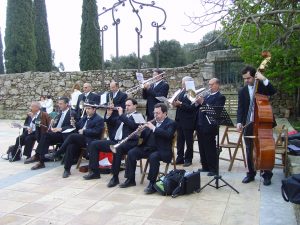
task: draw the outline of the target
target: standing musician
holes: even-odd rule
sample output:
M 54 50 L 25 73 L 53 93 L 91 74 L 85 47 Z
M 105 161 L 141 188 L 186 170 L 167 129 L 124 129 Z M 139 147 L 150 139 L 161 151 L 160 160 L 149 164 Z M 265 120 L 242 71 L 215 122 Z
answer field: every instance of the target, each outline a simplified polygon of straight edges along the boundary
M 26 159 L 30 158 L 35 141 L 40 141 L 40 138 L 43 133 L 47 132 L 47 127 L 48 127 L 50 123 L 50 119 L 49 115 L 41 110 L 41 105 L 39 102 L 33 101 L 30 106 L 30 112 L 28 113 L 24 123 L 24 125 L 29 127 L 23 129 L 23 133 L 18 137 L 17 138 L 14 146 L 12 152 L 12 161 L 17 161 L 21 159 L 21 149 L 18 149 L 19 145 L 19 143 L 21 147 L 25 145 L 23 153 L 26 157 Z
M 163 71 L 158 69 L 153 71 L 153 77 L 156 77 L 156 82 L 150 85 L 149 83 L 144 84 L 143 95 L 143 99 L 145 99 L 147 100 L 146 107 L 146 111 L 147 121 L 149 121 L 153 119 L 154 117 L 153 113 L 155 104 L 161 102 L 155 98 L 158 97 L 162 96 L 167 97 L 169 89 L 169 84 L 162 80 L 162 75 L 159 75 L 163 73 Z
M 217 171 L 218 155 L 218 150 L 216 146 L 216 137 L 218 130 L 217 124 L 211 124 L 207 117 L 205 112 L 198 110 L 196 126 L 197 136 L 202 167 L 203 168 L 199 170 L 203 172 L 208 172 L 207 176 L 212 176 L 216 175 Z M 220 82 L 218 78 L 213 78 L 209 81 L 210 95 L 202 97 L 197 98 L 195 105 L 202 106 L 218 106 L 223 107 L 226 100 L 225 96 L 221 94 L 219 90 L 220 88 Z
M 80 108 L 81 106 L 81 102 L 87 102 L 85 103 L 91 102 L 95 102 L 97 105 L 100 101 L 100 96 L 96 94 L 91 92 L 92 91 L 92 87 L 90 83 L 84 83 L 83 88 L 83 93 L 78 96 L 78 98 L 77 103 L 75 108 L 76 116 L 78 119 L 82 116 L 83 112 L 82 110 L 85 110 Z
M 176 107 L 176 111 L 175 120 L 177 123 L 177 155 L 176 164 L 184 164 L 183 166 L 187 167 L 192 164 L 193 154 L 193 134 L 195 127 L 196 114 L 197 112 L 196 108 L 191 104 L 192 102 L 188 99 L 185 84 L 186 81 L 193 81 L 193 77 L 186 76 L 182 78 L 182 90 L 177 99 L 171 104 Z M 187 148 L 185 152 L 183 151 L 186 143 Z
M 34 170 L 41 169 L 41 168 L 45 168 L 45 155 L 48 151 L 50 145 L 58 144 L 59 143 L 63 143 L 65 139 L 68 134 L 63 134 L 62 132 L 67 129 L 72 128 L 72 125 L 70 124 L 71 114 L 70 116 L 70 111 L 68 103 L 69 103 L 69 99 L 66 97 L 61 97 L 58 101 L 58 105 L 61 112 L 58 115 L 56 120 L 53 120 L 53 126 L 50 125 L 49 130 L 48 132 L 43 134 L 39 143 L 36 150 L 36 154 L 25 161 L 25 164 L 28 164 L 37 161 L 39 162 L 30 169 Z
M 270 96 L 276 93 L 275 89 L 267 78 L 263 76 L 260 72 L 257 72 L 255 68 L 251 66 L 246 66 L 242 71 L 242 76 L 246 85 L 239 91 L 238 96 L 237 124 L 237 130 L 241 132 L 246 122 L 249 109 L 250 102 L 254 92 L 254 87 L 255 79 L 259 80 L 258 81 L 258 88 L 256 93 L 265 95 Z M 248 183 L 255 180 L 256 173 L 253 161 L 253 140 L 250 138 L 244 138 L 246 146 L 246 151 L 248 171 L 247 176 L 243 179 L 242 183 Z M 262 176 L 264 179 L 263 185 L 271 185 L 271 179 L 274 174 L 270 171 L 264 170 L 266 171 L 262 171 Z M 253 122 L 245 127 L 244 134 L 245 136 L 249 136 L 253 135 Z M 253 117 L 253 111 L 252 114 Z
M 89 156 L 89 174 L 85 175 L 84 179 L 88 180 L 92 179 L 96 179 L 100 178 L 99 163 L 99 152 L 111 152 L 110 146 L 118 143 L 118 141 L 122 140 L 130 134 L 137 129 L 138 125 L 134 120 L 132 115 L 136 113 L 137 101 L 129 97 L 126 101 L 126 113 L 123 113 L 123 107 L 117 107 L 118 113 L 118 117 L 112 117 L 113 109 L 107 109 L 104 119 L 108 127 L 116 127 L 116 129 L 113 129 L 113 132 L 109 132 L 109 140 L 92 141 L 88 148 Z M 118 175 L 123 154 L 127 154 L 128 150 L 137 145 L 138 141 L 138 137 L 137 136 L 130 139 L 118 147 L 113 159 L 112 170 L 113 176 L 109 183 L 108 182 L 108 187 L 116 186 L 119 182 Z
M 127 180 L 123 183 L 118 186 L 121 188 L 125 188 L 136 185 L 135 178 L 135 173 L 137 160 L 144 158 L 148 158 L 150 166 L 148 177 L 147 179 L 150 181 L 148 187 L 144 191 L 145 193 L 150 194 L 155 192 L 154 185 L 159 172 L 160 160 L 169 163 L 172 158 L 172 140 L 174 136 L 176 129 L 176 123 L 171 119 L 167 117 L 167 113 L 168 107 L 163 103 L 157 103 L 154 107 L 154 112 L 155 122 L 148 121 L 145 125 L 145 129 L 141 132 L 141 138 L 143 138 L 142 144 L 130 149 L 128 153 L 126 169 L 127 173 Z

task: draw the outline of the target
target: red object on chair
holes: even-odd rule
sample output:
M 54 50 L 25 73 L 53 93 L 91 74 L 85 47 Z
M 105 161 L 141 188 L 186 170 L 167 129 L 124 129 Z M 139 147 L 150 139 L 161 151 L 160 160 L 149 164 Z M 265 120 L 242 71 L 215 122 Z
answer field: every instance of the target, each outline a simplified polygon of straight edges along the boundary
M 99 165 L 100 173 L 107 174 L 111 172 L 111 170 L 113 159 L 113 153 L 111 152 L 105 153 L 107 152 L 100 152 L 99 155 L 99 161 L 104 160 L 106 157 L 108 161 L 111 165 L 107 166 L 103 166 Z

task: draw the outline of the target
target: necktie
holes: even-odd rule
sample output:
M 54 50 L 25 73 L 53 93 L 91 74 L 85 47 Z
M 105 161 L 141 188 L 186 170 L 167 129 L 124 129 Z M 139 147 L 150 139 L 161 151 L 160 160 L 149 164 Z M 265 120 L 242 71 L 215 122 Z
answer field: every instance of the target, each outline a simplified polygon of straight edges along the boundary
M 88 119 L 86 120 L 84 125 L 82 129 L 86 129 L 87 123 L 90 118 L 86 118 Z
M 62 126 L 63 120 L 64 122 L 65 112 L 62 112 L 60 119 L 56 127 L 57 128 L 61 128 Z
M 116 132 L 115 139 L 116 140 L 122 140 L 123 134 L 123 128 L 124 124 L 122 121 L 118 128 Z M 129 118 L 131 115 L 132 114 L 129 114 L 125 115 Z

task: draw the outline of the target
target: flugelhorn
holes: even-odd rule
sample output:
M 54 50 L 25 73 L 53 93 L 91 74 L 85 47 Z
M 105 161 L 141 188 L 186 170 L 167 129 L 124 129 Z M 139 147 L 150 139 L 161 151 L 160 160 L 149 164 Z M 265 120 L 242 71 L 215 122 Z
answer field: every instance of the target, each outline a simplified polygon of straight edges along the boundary
M 112 145 L 110 145 L 110 150 L 114 153 L 116 153 L 118 147 L 123 144 L 136 135 L 140 132 L 144 130 L 146 127 L 146 123 L 142 126 L 138 127 L 135 131 L 130 134 L 125 138 L 117 143 L 118 144 Z M 152 123 L 156 120 L 154 119 L 152 120 L 147 122 L 148 124 L 148 122 Z
M 124 93 L 128 94 L 132 94 L 144 88 L 145 84 L 149 84 L 150 85 L 159 81 L 163 79 L 168 76 L 163 76 L 166 73 L 164 72 L 162 73 L 157 75 L 153 77 L 143 81 L 144 82 L 141 82 L 137 85 L 125 91 L 127 92 Z M 157 77 L 161 76 L 160 78 Z
M 187 97 L 191 102 L 191 104 L 194 104 L 196 101 L 197 97 L 205 97 L 211 93 L 211 89 L 201 88 L 200 89 L 194 90 L 191 89 L 187 91 Z

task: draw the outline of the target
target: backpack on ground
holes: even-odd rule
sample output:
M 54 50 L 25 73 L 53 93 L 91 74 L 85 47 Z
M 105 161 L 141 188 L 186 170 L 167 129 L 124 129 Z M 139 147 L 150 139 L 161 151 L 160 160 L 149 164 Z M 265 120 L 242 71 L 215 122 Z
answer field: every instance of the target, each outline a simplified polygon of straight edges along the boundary
M 295 174 L 291 176 L 282 180 L 282 187 L 281 185 L 282 197 L 283 197 L 285 201 L 290 202 L 297 204 L 300 204 L 300 174 Z

